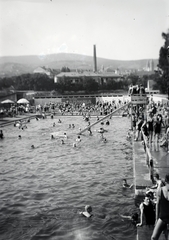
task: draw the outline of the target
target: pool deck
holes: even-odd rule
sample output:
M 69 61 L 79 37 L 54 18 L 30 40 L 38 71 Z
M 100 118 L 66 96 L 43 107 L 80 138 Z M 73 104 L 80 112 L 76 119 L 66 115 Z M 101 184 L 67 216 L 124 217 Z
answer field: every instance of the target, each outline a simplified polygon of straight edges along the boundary
M 141 140 L 137 141 L 133 141 L 133 162 L 134 180 L 134 184 L 135 196 L 144 196 L 144 195 L 146 191 L 146 187 L 149 187 L 153 185 L 150 177 L 151 173 L 150 166 L 149 168 L 147 160 L 147 156 L 145 152 L 144 147 Z M 151 155 L 153 160 L 154 166 L 153 168 L 154 172 L 160 173 L 159 174 L 160 178 L 164 179 L 166 174 L 169 172 L 169 153 L 164 148 L 159 146 L 158 151 L 155 151 L 152 147 L 151 151 Z M 141 226 L 143 227 L 137 227 L 137 240 L 149 240 L 151 239 L 151 235 L 153 231 L 153 227 L 145 226 Z M 163 240 L 164 240 L 164 234 L 161 234 L 160 238 L 158 239 Z

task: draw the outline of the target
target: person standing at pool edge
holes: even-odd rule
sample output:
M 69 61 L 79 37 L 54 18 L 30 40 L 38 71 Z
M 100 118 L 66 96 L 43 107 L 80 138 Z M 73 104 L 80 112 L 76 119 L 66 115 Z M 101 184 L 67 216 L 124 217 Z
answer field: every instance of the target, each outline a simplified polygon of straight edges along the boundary
M 169 224 L 169 174 L 167 174 L 165 178 L 165 182 L 167 184 L 161 188 L 158 189 L 157 195 L 156 212 L 156 224 L 151 237 L 151 240 L 158 240 L 162 232 L 163 231 L 164 231 L 166 240 L 168 239 L 167 224 Z

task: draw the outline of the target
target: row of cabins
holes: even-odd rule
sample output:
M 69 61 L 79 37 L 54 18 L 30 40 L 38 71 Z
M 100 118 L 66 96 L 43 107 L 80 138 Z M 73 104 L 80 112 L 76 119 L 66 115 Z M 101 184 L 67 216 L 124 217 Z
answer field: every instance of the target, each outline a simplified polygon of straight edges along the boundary
M 72 83 L 83 83 L 84 80 L 89 79 L 93 79 L 100 84 L 107 83 L 107 81 L 111 80 L 120 81 L 124 79 L 124 76 L 114 72 L 93 72 L 89 71 L 77 72 L 63 72 L 59 73 L 56 71 L 55 71 L 52 69 L 44 67 L 39 67 L 33 71 L 35 72 L 33 73 L 38 73 L 45 74 L 54 79 L 55 84 L 56 83 L 68 81 Z

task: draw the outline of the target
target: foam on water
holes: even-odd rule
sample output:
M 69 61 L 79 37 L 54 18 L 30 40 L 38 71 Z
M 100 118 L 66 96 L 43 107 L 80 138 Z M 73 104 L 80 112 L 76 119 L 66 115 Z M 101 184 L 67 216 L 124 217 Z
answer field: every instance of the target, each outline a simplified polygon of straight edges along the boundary
M 130 120 L 126 118 L 111 118 L 109 126 L 102 126 L 108 130 L 104 135 L 108 141 L 105 143 L 101 140 L 100 135 L 97 131 L 101 125 L 95 125 L 92 129 L 93 134 L 91 137 L 87 131 L 81 137 L 82 141 L 77 143 L 77 147 L 73 147 L 79 128 L 84 129 L 87 125 L 81 116 L 73 117 L 68 117 L 64 116 L 60 118 L 63 123 L 57 123 L 57 119 L 32 120 L 24 131 L 12 126 L 4 127 L 3 130 L 5 138 L 0 143 L 0 148 L 1 154 L 0 161 L 1 165 L 0 174 L 0 187 L 1 191 L 0 200 L 1 211 L 0 212 L 0 239 L 7 239 L 38 240 L 42 239 L 73 240 L 85 239 L 90 240 L 119 239 L 117 240 L 130 239 L 135 239 L 136 230 L 129 220 L 124 221 L 120 218 L 120 214 L 130 215 L 135 210 L 133 197 L 135 193 L 130 189 L 122 190 L 121 178 L 130 178 L 132 183 L 133 172 L 132 167 L 132 150 L 131 143 L 125 139 L 130 125 Z M 92 206 L 94 216 L 90 219 L 85 219 L 77 213 L 82 210 L 87 203 Z M 65 144 L 62 145 L 60 139 L 51 139 L 49 134 L 56 131 L 60 134 L 67 133 L 68 138 L 64 140 Z M 69 124 L 75 124 L 75 128 L 69 128 Z M 34 149 L 30 148 L 32 144 L 36 147 Z M 90 122 L 97 120 L 93 117 Z M 53 122 L 57 124 L 53 128 Z M 18 139 L 19 134 L 22 138 Z

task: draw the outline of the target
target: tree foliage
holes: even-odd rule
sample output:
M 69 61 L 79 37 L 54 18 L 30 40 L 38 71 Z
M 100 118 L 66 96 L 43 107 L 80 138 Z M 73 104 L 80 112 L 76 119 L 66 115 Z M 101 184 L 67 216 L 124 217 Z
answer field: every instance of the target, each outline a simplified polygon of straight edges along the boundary
M 166 33 L 162 32 L 162 37 L 164 40 L 164 45 L 160 48 L 159 55 L 159 61 L 158 66 L 159 70 L 158 72 L 160 76 L 160 79 L 157 79 L 156 82 L 162 93 L 168 93 L 169 83 L 169 56 L 168 58 L 169 52 L 169 48 L 167 51 L 167 49 L 169 46 L 169 31 Z
M 61 72 L 70 72 L 70 69 L 67 67 L 65 66 L 61 68 Z
M 0 90 L 13 86 L 14 89 L 19 90 L 26 90 L 45 91 L 49 91 L 55 89 L 55 87 L 54 80 L 50 78 L 46 75 L 37 73 L 38 74 L 25 74 L 8 78 L 4 78 L 0 79 Z

